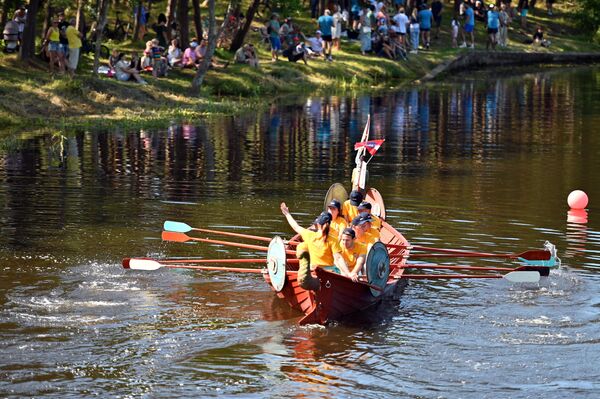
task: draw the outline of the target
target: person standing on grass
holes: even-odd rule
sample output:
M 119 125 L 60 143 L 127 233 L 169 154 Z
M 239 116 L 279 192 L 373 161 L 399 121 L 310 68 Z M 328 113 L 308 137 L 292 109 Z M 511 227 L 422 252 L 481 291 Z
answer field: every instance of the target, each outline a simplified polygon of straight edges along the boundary
M 464 14 L 465 18 L 465 23 L 463 27 L 463 34 L 462 32 L 463 44 L 459 47 L 463 48 L 467 48 L 467 44 L 466 40 L 465 33 L 469 35 L 471 39 L 471 43 L 470 48 L 475 49 L 475 35 L 474 37 L 475 21 L 474 12 L 471 6 L 467 3 L 463 3 L 461 7 L 463 11 L 461 14 Z
M 269 35 L 269 38 L 271 46 L 272 61 L 278 61 L 278 53 L 281 49 L 281 42 L 279 34 L 280 28 L 279 18 L 277 14 L 273 13 L 271 18 L 267 25 L 267 31 Z
M 372 27 L 374 18 L 373 11 L 373 6 L 365 6 L 361 13 L 359 27 L 360 25 L 360 32 L 359 37 L 361 45 L 361 54 L 364 55 L 369 51 L 371 51 L 372 42 L 371 38 L 372 32 Z
M 507 47 L 508 35 L 508 27 L 511 21 L 509 13 L 507 11 L 507 7 L 506 3 L 502 3 L 500 7 L 499 19 L 500 25 L 498 35 L 498 45 L 501 47 Z
M 423 4 L 422 9 L 418 13 L 419 27 L 420 29 L 422 42 L 426 49 L 429 49 L 431 36 L 430 35 L 431 27 L 432 25 L 433 15 L 427 4 Z
M 67 67 L 69 75 L 73 77 L 77 68 L 80 54 L 80 50 L 82 46 L 82 40 L 81 42 L 82 34 L 76 29 L 76 22 L 75 18 L 70 18 L 69 25 L 66 29 L 65 34 L 68 41 L 69 53 L 67 63 Z
M 433 17 L 434 25 L 435 29 L 434 38 L 436 41 L 439 37 L 439 33 L 442 21 L 442 15 L 443 5 L 441 1 L 439 0 L 434 0 L 431 5 L 431 10 Z
M 420 25 L 418 19 L 418 14 L 416 6 L 412 12 L 411 16 L 409 20 L 410 26 L 410 37 L 412 50 L 409 52 L 413 54 L 418 54 L 419 41 L 420 29 Z
M 334 21 L 330 11 L 331 10 L 325 9 L 323 15 L 319 17 L 317 22 L 319 30 L 322 32 L 322 37 L 325 43 L 325 49 L 324 54 L 327 61 L 332 61 L 332 55 L 331 57 L 332 49 L 332 28 L 334 24 Z
M 488 51 L 491 45 L 492 50 L 495 50 L 497 42 L 497 36 L 500 24 L 499 19 L 499 14 L 495 7 L 494 3 L 490 3 L 488 7 L 487 18 L 487 24 L 488 40 L 486 46 L 486 48 Z
M 50 72 L 54 75 L 55 64 L 58 64 L 59 73 L 64 73 L 64 64 L 63 59 L 60 47 L 60 31 L 58 27 L 59 20 L 54 19 L 51 26 L 48 29 L 45 38 L 44 42 L 47 46 L 47 49 L 49 57 L 49 62 Z
M 407 27 L 409 23 L 409 20 L 405 13 L 405 8 L 400 6 L 398 12 L 393 18 L 395 25 L 391 26 L 398 36 L 398 41 L 400 46 L 405 50 L 407 49 L 406 45 L 407 45 L 406 37 L 407 31 Z
M 342 29 L 343 18 L 340 7 L 339 5 L 335 5 L 335 12 L 333 15 L 332 39 L 333 43 L 333 47 L 335 47 L 336 51 L 340 51 L 340 44 Z

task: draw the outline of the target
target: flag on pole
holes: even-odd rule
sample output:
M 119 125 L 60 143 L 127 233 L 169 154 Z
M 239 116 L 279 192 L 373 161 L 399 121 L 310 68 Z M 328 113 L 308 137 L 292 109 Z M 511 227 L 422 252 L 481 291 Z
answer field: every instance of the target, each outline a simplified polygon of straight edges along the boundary
M 376 153 L 381 146 L 385 140 L 386 139 L 381 139 L 379 140 L 375 140 L 363 142 L 360 142 L 356 143 L 354 149 L 357 150 L 360 148 L 364 147 L 371 155 L 372 156 Z

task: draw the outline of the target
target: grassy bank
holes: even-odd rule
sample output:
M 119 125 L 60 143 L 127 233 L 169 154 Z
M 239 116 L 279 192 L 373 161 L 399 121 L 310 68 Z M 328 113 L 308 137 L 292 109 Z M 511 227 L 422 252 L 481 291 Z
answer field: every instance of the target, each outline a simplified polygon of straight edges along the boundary
M 358 42 L 342 41 L 342 51 L 333 54 L 336 61 L 310 60 L 308 65 L 283 61 L 271 62 L 268 47 L 259 46 L 261 69 L 253 69 L 246 66 L 231 64 L 227 68 L 210 70 L 200 96 L 191 96 L 190 89 L 193 72 L 189 70 L 173 70 L 167 78 L 155 79 L 150 76 L 145 77 L 150 84 L 145 86 L 104 77 L 95 78 L 91 77 L 91 60 L 87 55 L 82 58 L 78 74 L 74 79 L 63 76 L 51 76 L 42 61 L 25 66 L 17 62 L 15 55 L 0 54 L 0 125 L 7 131 L 50 129 L 57 130 L 109 128 L 115 126 L 136 128 L 164 126 L 174 121 L 191 120 L 212 115 L 232 114 L 257 109 L 270 103 L 278 96 L 373 90 L 392 87 L 404 82 L 412 82 L 440 64 L 470 50 L 464 49 L 452 49 L 450 45 L 449 22 L 451 11 L 446 4 L 443 27 L 439 39 L 433 41 L 432 49 L 409 57 L 408 61 L 393 61 L 374 56 L 361 56 Z M 590 43 L 580 36 L 569 15 L 559 9 L 554 17 L 549 17 L 539 8 L 529 16 L 529 29 L 521 30 L 515 20 L 511 29 L 509 50 L 514 51 L 600 51 L 600 47 Z M 535 48 L 524 43 L 531 35 L 536 25 L 542 25 L 552 45 L 549 49 Z M 143 48 L 143 42 L 109 43 L 108 47 L 125 51 Z M 486 34 L 482 23 L 477 23 L 477 51 L 485 51 Z M 315 21 L 299 19 L 306 33 L 314 31 Z M 220 49 L 217 53 L 219 60 L 232 61 L 232 54 Z M 248 40 L 255 43 L 260 41 L 256 33 L 252 33 Z

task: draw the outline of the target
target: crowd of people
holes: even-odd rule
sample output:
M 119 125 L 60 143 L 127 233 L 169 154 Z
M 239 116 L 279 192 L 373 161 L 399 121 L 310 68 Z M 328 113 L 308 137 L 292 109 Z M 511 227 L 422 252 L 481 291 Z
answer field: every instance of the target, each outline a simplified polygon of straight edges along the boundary
M 257 30 L 261 35 L 262 41 L 268 44 L 273 62 L 277 62 L 281 56 L 292 62 L 303 61 L 306 65 L 310 59 L 320 59 L 330 62 L 334 61 L 334 51 L 340 51 L 342 38 L 359 41 L 361 55 L 371 54 L 395 60 L 406 60 L 408 55 L 432 48 L 432 40 L 438 39 L 444 22 L 443 14 L 451 12 L 438 0 L 398 0 L 376 1 L 349 0 L 342 3 L 350 7 L 346 11 L 336 4 L 332 10 L 326 9 L 319 15 L 311 8 L 316 24 L 309 35 L 305 35 L 300 26 L 290 17 L 280 20 L 279 14 L 273 13 L 263 26 Z M 172 68 L 198 68 L 205 61 L 208 45 L 207 36 L 191 39 L 187 48 L 181 48 L 176 22 L 167 27 L 167 17 L 161 13 L 152 27 L 155 33 L 154 38 L 147 41 L 141 57 L 134 53 L 127 55 L 117 51 L 110 58 L 108 74 L 120 80 L 133 80 L 145 83 L 139 74 L 150 73 L 157 78 L 166 76 Z M 518 18 L 522 28 L 527 28 L 527 11 L 535 5 L 535 0 L 519 0 L 517 7 L 513 7 L 510 0 L 487 3 L 483 0 L 465 0 L 447 21 L 453 47 L 475 48 L 475 24 L 483 23 L 487 32 L 486 49 L 508 46 L 508 31 L 512 21 Z M 44 33 L 42 52 L 47 55 L 51 72 L 66 73 L 73 76 L 77 69 L 84 36 L 76 27 L 74 18 L 67 20 L 63 12 L 59 12 Z M 13 17 L 4 27 L 5 51 L 12 51 L 20 45 L 27 17 L 26 7 L 18 7 Z M 258 52 L 253 43 L 246 43 L 234 53 L 233 62 L 256 68 L 260 67 Z M 150 17 L 146 9 L 136 7 L 134 17 L 140 20 L 140 39 L 145 39 L 152 33 L 145 29 Z M 538 27 L 528 43 L 547 47 L 551 42 L 544 37 L 543 29 Z M 229 62 L 220 62 L 212 57 L 209 64 L 211 68 L 226 68 Z M 553 15 L 553 0 L 545 0 L 549 15 Z M 239 16 L 234 25 L 241 26 L 243 16 Z

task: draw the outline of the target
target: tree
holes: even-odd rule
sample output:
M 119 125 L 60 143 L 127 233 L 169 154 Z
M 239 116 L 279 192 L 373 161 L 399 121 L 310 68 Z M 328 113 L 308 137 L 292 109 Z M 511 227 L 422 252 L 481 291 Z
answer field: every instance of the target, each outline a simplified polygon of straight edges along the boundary
M 205 56 L 201 64 L 196 73 L 192 83 L 192 92 L 195 94 L 199 94 L 200 88 L 203 82 L 205 75 L 209 68 L 216 46 L 218 36 L 218 32 L 216 31 L 215 8 L 215 0 L 208 0 L 208 16 L 209 20 L 208 29 L 208 45 Z
M 192 0 L 192 3 L 194 11 L 194 23 L 195 27 L 196 35 L 199 40 L 203 37 L 203 31 L 201 19 L 201 11 L 200 7 L 199 0 Z
M 252 0 L 252 2 L 250 5 L 246 14 L 246 18 L 243 27 L 237 31 L 235 36 L 232 41 L 229 51 L 234 52 L 238 50 L 242 46 L 246 36 L 250 28 L 255 14 L 262 0 Z
M 180 35 L 180 43 L 181 48 L 187 48 L 189 43 L 189 0 L 178 0 L 177 9 L 177 18 L 179 27 Z
M 578 4 L 578 9 L 576 13 L 576 17 L 579 23 L 580 28 L 591 36 L 598 35 L 600 26 L 600 0 L 580 0 Z
M 96 76 L 98 75 L 98 69 L 100 65 L 99 61 L 104 29 L 107 23 L 107 18 L 110 0 L 99 0 L 99 7 L 97 13 L 97 20 L 98 22 L 96 32 L 96 38 L 94 59 L 93 68 L 93 75 Z
M 28 13 L 26 22 L 23 34 L 22 43 L 19 54 L 19 61 L 24 62 L 29 61 L 35 54 L 36 21 L 39 7 L 39 0 L 30 0 L 28 9 Z
M 171 32 L 172 31 L 171 26 L 174 21 L 175 9 L 177 2 L 176 0 L 167 0 L 167 5 L 165 15 L 166 13 L 167 21 L 167 27 L 168 37 L 170 40 L 173 39 Z

